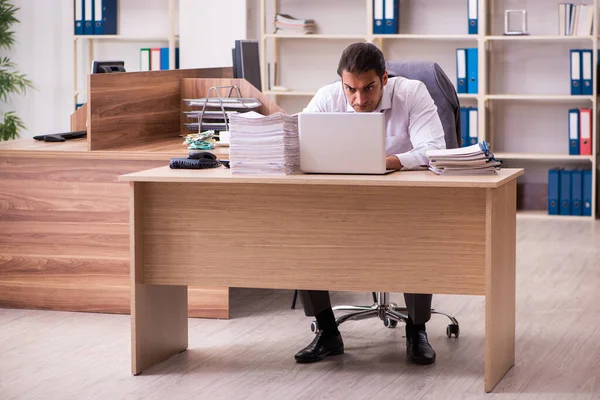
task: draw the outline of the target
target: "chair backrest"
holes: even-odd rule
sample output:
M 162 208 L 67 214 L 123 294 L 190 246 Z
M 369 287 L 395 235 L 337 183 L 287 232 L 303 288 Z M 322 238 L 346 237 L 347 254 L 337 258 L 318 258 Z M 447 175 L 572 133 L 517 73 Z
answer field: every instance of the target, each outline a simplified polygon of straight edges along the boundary
M 446 145 L 447 148 L 456 148 L 461 146 L 461 134 L 460 105 L 456 91 L 451 81 L 438 64 L 434 62 L 410 61 L 387 61 L 386 65 L 389 76 L 399 76 L 423 82 L 428 90 L 436 106 L 444 130 Z

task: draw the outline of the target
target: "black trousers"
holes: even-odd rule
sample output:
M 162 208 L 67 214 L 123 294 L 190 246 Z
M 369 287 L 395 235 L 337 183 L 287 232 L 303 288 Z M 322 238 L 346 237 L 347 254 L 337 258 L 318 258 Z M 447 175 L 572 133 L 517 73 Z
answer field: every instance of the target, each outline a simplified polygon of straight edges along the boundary
M 411 294 L 405 293 L 404 295 L 408 313 L 414 324 L 423 324 L 429 321 L 431 314 L 432 294 Z M 304 310 L 306 316 L 315 316 L 321 312 L 331 307 L 330 297 L 328 291 L 303 291 L 299 291 Z

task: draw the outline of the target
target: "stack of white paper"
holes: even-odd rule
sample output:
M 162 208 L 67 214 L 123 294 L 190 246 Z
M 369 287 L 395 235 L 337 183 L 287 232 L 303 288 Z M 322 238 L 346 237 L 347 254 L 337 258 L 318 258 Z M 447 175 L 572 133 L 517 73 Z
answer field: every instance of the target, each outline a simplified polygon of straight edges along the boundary
M 316 29 L 315 21 L 311 19 L 297 19 L 285 14 L 277 14 L 275 18 L 275 29 L 276 33 L 281 34 L 306 34 L 315 33 Z
M 233 174 L 292 174 L 300 172 L 300 160 L 298 130 L 298 115 L 289 115 L 279 112 L 266 116 L 253 112 L 231 115 L 229 126 L 230 134 L 230 165 Z
M 480 174 L 493 174 L 500 168 L 501 162 L 495 159 L 486 142 L 482 142 L 471 146 L 453 149 L 435 150 L 428 150 L 426 153 L 430 163 L 429 169 L 437 174 L 444 175 L 452 174 L 453 175 Z

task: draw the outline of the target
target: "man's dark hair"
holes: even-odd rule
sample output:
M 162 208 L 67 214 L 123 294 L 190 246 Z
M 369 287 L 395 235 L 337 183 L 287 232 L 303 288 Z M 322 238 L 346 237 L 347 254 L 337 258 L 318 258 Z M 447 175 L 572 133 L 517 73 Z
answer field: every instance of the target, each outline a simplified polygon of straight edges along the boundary
M 381 50 L 371 43 L 360 42 L 352 44 L 345 49 L 342 54 L 339 63 L 337 73 L 341 77 L 344 70 L 352 74 L 360 74 L 365 73 L 373 69 L 381 79 L 386 71 L 384 55 Z

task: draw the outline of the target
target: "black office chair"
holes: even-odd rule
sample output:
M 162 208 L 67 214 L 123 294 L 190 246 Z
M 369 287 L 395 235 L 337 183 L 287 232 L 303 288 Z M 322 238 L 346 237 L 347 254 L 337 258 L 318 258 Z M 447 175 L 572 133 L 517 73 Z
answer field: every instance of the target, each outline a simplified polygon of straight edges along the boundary
M 420 81 L 424 83 L 436 104 L 445 135 L 446 148 L 456 148 L 461 145 L 460 106 L 456 91 L 450 80 L 437 63 L 412 61 L 400 62 L 391 61 L 386 64 L 389 76 L 400 76 Z M 350 311 L 350 313 L 341 316 L 336 319 L 338 325 L 349 320 L 358 320 L 376 317 L 380 318 L 386 327 L 395 328 L 398 322 L 402 321 L 406 323 L 408 316 L 406 307 L 399 307 L 394 303 L 389 302 L 389 292 L 372 292 L 374 304 L 367 306 L 357 306 L 345 305 L 333 307 L 333 311 Z M 459 337 L 459 323 L 452 315 L 440 310 L 432 309 L 430 313 L 444 315 L 450 319 L 451 323 L 447 326 L 446 333 L 448 337 Z M 310 328 L 314 333 L 319 329 L 314 320 Z M 297 290 L 293 296 L 292 308 L 295 308 L 297 297 Z

